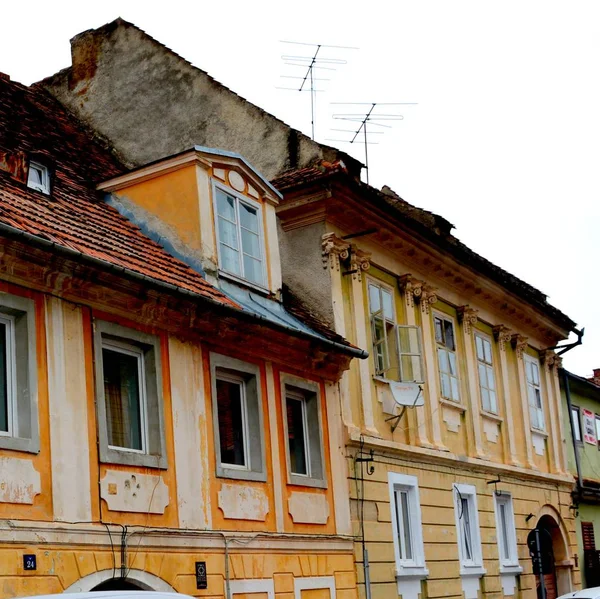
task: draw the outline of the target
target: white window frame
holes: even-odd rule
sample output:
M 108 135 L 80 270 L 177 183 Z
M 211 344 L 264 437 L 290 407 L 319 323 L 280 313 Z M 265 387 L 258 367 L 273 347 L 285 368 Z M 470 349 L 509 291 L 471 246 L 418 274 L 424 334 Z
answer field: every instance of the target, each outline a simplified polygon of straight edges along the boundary
M 573 405 L 571 407 L 571 414 L 574 426 L 575 440 L 577 443 L 582 444 L 583 442 L 582 426 L 581 417 L 581 410 L 579 406 Z M 596 427 L 597 431 L 598 429 L 597 425 Z
M 137 449 L 111 445 L 108 442 L 108 447 L 116 451 L 122 451 L 142 454 L 146 454 L 148 449 L 148 430 L 147 405 L 148 399 L 146 389 L 146 381 L 144 355 L 140 347 L 134 345 L 126 342 L 114 339 L 102 339 L 102 349 L 106 349 L 114 352 L 137 358 L 137 372 L 139 385 L 140 435 L 141 445 L 141 449 Z
M 250 433 L 248 425 L 248 409 L 246 393 L 246 382 L 243 377 L 232 374 L 222 372 L 218 372 L 215 376 L 217 381 L 223 381 L 234 384 L 239 385 L 240 389 L 240 405 L 242 421 L 244 464 L 232 464 L 221 460 L 220 463 L 223 468 L 244 471 L 250 471 L 250 454 L 249 437 Z M 217 423 L 218 421 L 218 412 L 217 414 Z
M 476 331 L 474 335 L 475 339 L 474 347 L 475 351 L 475 357 L 477 364 L 477 373 L 479 386 L 480 404 L 484 412 L 491 413 L 497 415 L 498 413 L 498 393 L 496 383 L 496 371 L 494 361 L 494 343 L 492 338 L 488 335 L 480 331 Z M 481 339 L 483 343 L 489 343 L 490 347 L 491 359 L 490 363 L 484 360 L 480 360 L 477 353 L 477 338 Z M 494 388 L 490 390 L 489 386 L 484 386 L 482 382 L 479 370 L 479 365 L 483 365 L 486 369 L 486 377 L 487 375 L 487 369 L 491 367 Z M 494 401 L 493 406 L 490 397 L 490 409 L 488 410 L 483 403 L 483 389 L 487 390 L 489 395 L 491 390 L 494 394 Z
M 428 574 L 425 558 L 422 529 L 422 523 L 418 481 L 417 477 L 388 471 L 388 480 L 394 549 L 396 569 L 396 575 L 398 579 L 403 577 L 426 578 Z M 410 560 L 401 558 L 400 524 L 398 518 L 398 494 L 401 490 L 407 492 L 411 528 L 410 532 L 412 555 Z
M 395 300 L 396 300 L 394 289 L 385 283 L 371 277 L 367 277 L 367 292 L 369 316 L 369 320 L 371 331 L 371 341 L 373 350 L 373 354 L 375 377 L 382 380 L 396 380 L 402 382 L 407 382 L 424 383 L 424 372 L 423 349 L 421 329 L 418 325 L 404 325 L 398 324 L 397 320 Z M 375 328 L 374 321 L 375 317 L 381 310 L 384 323 L 384 343 L 387 349 L 387 362 L 381 372 L 378 367 L 375 345 Z M 383 306 L 381 291 L 384 290 L 390 294 L 392 299 L 392 319 L 390 320 L 383 315 L 383 308 L 379 311 L 373 313 L 371 309 L 370 286 L 378 287 L 380 296 L 380 305 Z M 400 329 L 415 329 L 418 347 L 418 352 L 401 352 L 400 333 Z M 418 357 L 419 361 L 420 379 L 408 378 L 404 376 L 402 358 L 404 356 Z M 390 364 L 390 338 L 395 344 L 398 364 L 394 365 Z M 392 323 L 394 331 L 393 337 L 388 337 L 385 322 Z M 387 376 L 387 371 L 397 368 L 398 374 L 397 378 Z
M 523 357 L 524 361 L 525 379 L 527 391 L 527 399 L 530 416 L 530 425 L 533 430 L 538 431 L 545 432 L 546 428 L 544 405 L 544 397 L 542 387 L 541 371 L 538 359 L 526 354 Z M 533 381 L 530 381 L 527 375 L 527 364 L 528 362 L 537 369 L 537 372 L 539 384 L 536 385 Z M 535 389 L 539 389 L 539 394 L 540 406 L 532 405 L 530 395 L 530 390 L 534 389 L 534 397 L 535 395 Z M 532 415 L 532 410 L 535 410 L 536 418 L 537 421 L 534 425 Z M 540 417 L 542 422 L 542 427 L 539 426 Z
M 48 195 L 50 194 L 50 178 L 49 171 L 48 167 L 36 161 L 32 160 L 29 163 L 28 171 L 27 186 L 30 188 Z M 32 168 L 36 169 L 40 171 L 42 180 L 41 184 L 31 182 L 29 175 Z
M 457 331 L 456 320 L 451 316 L 443 312 L 436 311 L 432 311 L 432 318 L 433 340 L 436 352 L 436 359 L 440 389 L 440 395 L 442 398 L 455 403 L 461 403 L 461 382 L 459 370 L 458 347 Z M 455 377 L 449 373 L 445 373 L 450 379 L 455 378 L 458 392 L 458 398 L 447 397 L 443 393 L 442 376 L 442 372 L 440 364 L 439 353 L 440 350 L 455 354 L 456 373 Z M 435 326 L 435 318 L 439 318 L 452 324 L 454 341 L 455 346 L 454 350 L 448 349 L 445 345 L 441 345 L 437 340 Z
M 504 492 L 494 492 L 494 504 L 497 538 L 497 544 L 499 555 L 500 569 L 501 573 L 513 573 L 522 571 L 519 565 L 517 538 L 514 514 L 513 499 L 510 493 Z M 506 538 L 502 532 L 501 512 L 500 505 L 504 505 L 504 512 L 506 519 Z M 508 550 L 508 557 L 505 556 L 504 548 Z
M 0 323 L 5 325 L 6 329 L 6 364 L 7 422 L 7 431 L 0 430 L 0 436 L 11 437 L 18 437 L 19 432 L 18 417 L 17 384 L 16 359 L 15 317 L 7 314 L 2 314 L 0 317 Z
M 475 575 L 480 576 L 484 574 L 481 540 L 481 534 L 478 515 L 476 487 L 472 485 L 455 483 L 453 489 L 456 528 L 457 532 L 457 541 L 460 564 L 460 575 Z M 471 537 L 471 559 L 467 558 L 465 548 L 465 539 L 463 525 L 464 512 L 461 499 L 466 499 L 468 508 L 470 539 Z
M 219 267 L 219 271 L 224 275 L 247 285 L 256 287 L 262 290 L 266 290 L 268 285 L 266 252 L 265 248 L 263 212 L 263 208 L 261 204 L 232 189 L 228 186 L 213 180 L 213 203 L 215 234 Z M 238 251 L 240 263 L 240 274 L 229 272 L 224 267 L 221 252 L 221 242 L 219 236 L 219 215 L 218 208 L 217 189 L 235 199 L 235 208 L 237 221 L 236 225 L 236 230 L 238 242 Z M 262 280 L 259 284 L 244 277 L 243 252 L 241 234 L 241 223 L 239 213 L 239 202 L 246 204 L 250 207 L 257 210 L 259 244 Z

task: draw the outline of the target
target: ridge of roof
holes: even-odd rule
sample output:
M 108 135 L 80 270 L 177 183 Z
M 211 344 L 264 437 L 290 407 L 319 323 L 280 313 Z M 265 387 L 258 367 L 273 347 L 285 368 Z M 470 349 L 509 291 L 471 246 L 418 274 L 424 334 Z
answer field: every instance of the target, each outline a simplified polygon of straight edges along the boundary
M 500 285 L 512 291 L 533 305 L 549 313 L 549 315 L 568 329 L 573 329 L 576 323 L 560 310 L 547 302 L 547 295 L 521 279 L 493 263 L 470 248 L 450 232 L 455 227 L 446 219 L 434 213 L 410 204 L 387 186 L 380 190 L 350 176 L 341 163 L 328 163 L 321 161 L 300 169 L 290 169 L 271 181 L 282 192 L 293 188 L 304 187 L 316 182 L 337 179 L 358 194 L 366 194 L 372 199 L 406 218 L 409 226 L 444 249 L 450 251 L 468 267 L 472 269 L 477 269 Z

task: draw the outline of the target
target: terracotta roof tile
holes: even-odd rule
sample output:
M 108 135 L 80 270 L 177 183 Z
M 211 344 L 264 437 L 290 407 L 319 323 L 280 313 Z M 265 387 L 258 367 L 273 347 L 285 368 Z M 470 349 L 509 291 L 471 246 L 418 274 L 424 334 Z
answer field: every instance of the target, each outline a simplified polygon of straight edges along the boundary
M 103 202 L 95 190 L 98 181 L 117 175 L 125 170 L 117 158 L 84 130 L 80 123 L 45 92 L 39 88 L 28 88 L 20 84 L 6 80 L 0 80 L 0 152 L 6 155 L 16 155 L 19 151 L 45 162 L 52 172 L 52 192 L 50 196 L 32 190 L 5 170 L 0 170 L 0 222 L 20 230 L 117 266 L 123 267 L 161 282 L 165 282 L 221 303 L 236 307 L 236 303 L 210 284 L 197 272 L 170 254 L 112 207 Z

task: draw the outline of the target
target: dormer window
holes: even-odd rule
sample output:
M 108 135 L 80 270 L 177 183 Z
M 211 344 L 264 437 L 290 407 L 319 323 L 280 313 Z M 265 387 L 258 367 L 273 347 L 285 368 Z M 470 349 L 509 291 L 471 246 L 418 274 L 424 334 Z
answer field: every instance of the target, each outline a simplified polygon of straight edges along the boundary
M 259 204 L 247 198 L 240 197 L 215 185 L 215 194 L 219 264 L 222 271 L 261 287 L 266 287 L 264 250 L 263 241 L 261 208 Z
M 30 188 L 49 195 L 50 193 L 50 180 L 48 168 L 40 163 L 34 161 L 30 161 L 27 185 Z

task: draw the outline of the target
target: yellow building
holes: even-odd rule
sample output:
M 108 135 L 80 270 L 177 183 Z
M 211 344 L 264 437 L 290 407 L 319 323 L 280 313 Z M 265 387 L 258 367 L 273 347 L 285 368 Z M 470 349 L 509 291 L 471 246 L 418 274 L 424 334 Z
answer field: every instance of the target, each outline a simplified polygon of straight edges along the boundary
M 573 479 L 567 468 L 557 372 L 560 361 L 551 349 L 573 329 L 575 323 L 547 302 L 545 295 L 474 253 L 451 234 L 451 223 L 438 216 L 412 206 L 385 187 L 381 192 L 354 179 L 341 161 L 287 172 L 273 182 L 285 195 L 277 210 L 282 223 L 282 260 L 285 283 L 345 338 L 371 352 L 370 360 L 354 361 L 339 383 L 347 445 L 347 466 L 354 532 L 358 539 L 355 552 L 361 595 L 365 596 L 365 552 L 368 556 L 370 581 L 366 596 L 378 599 L 400 596 L 404 599 L 536 597 L 539 578 L 534 575 L 526 539 L 530 530 L 538 526 L 547 542 L 544 549 L 553 554 L 554 568 L 544 576 L 549 599 L 579 586 L 580 574 L 571 498 Z M 543 259 L 529 253 L 528 260 Z M 500 233 L 498 243 L 508 242 Z
M 357 592 L 336 382 L 352 358 L 366 355 L 297 309 L 294 314 L 283 305 L 275 210 L 281 196 L 239 156 L 200 147 L 129 173 L 100 145 L 86 137 L 76 122 L 42 91 L 1 78 L 0 83 L 0 132 L 0 167 L 0 598 L 76 590 L 144 588 L 231 599 L 355 599 Z

